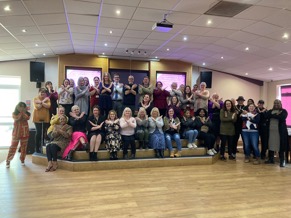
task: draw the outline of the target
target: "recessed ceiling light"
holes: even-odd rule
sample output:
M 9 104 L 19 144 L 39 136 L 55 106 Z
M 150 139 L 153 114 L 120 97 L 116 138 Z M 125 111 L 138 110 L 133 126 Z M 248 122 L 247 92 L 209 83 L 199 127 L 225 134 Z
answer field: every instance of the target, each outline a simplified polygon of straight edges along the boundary
M 35 46 L 38 47 L 39 46 L 36 42 Z
M 120 15 L 121 11 L 120 10 L 116 10 L 116 14 L 119 15 Z
M 108 32 L 111 34 L 114 32 L 111 30 Z
M 43 52 L 43 56 L 46 56 L 45 52 L 44 54 Z
M 223 55 L 222 57 L 221 55 L 221 59 L 224 59 Z
M 204 62 L 201 64 L 204 66 L 207 64 Z
M 246 46 L 245 51 L 249 51 L 249 47 L 247 47 Z
M 284 39 L 288 39 L 289 38 L 289 34 L 288 33 L 284 33 L 282 37 Z
M 22 29 L 22 32 L 25 33 L 27 32 L 26 29 Z
M 248 73 L 245 73 L 245 75 L 248 75 Z
M 104 51 L 102 54 L 103 55 L 105 55 Z
M 105 42 L 104 46 L 108 46 L 107 42 L 106 44 Z
M 212 20 L 209 19 L 207 22 L 207 26 L 208 25 L 212 24 Z
M 188 37 L 187 39 L 187 36 L 184 36 L 183 39 L 185 41 L 187 41 Z
M 268 70 L 270 71 L 273 71 L 273 68 L 271 67 L 270 66 Z
M 171 49 L 168 48 L 165 50 L 169 51 Z
M 11 9 L 9 5 L 8 5 L 4 7 L 4 11 L 11 11 Z
M 155 59 L 158 59 L 158 56 L 155 56 Z

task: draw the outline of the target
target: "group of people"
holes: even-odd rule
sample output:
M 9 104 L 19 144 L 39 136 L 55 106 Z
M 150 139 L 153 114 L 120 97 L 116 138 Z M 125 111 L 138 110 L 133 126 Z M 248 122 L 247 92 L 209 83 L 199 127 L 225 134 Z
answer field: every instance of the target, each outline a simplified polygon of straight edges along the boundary
M 171 158 L 182 156 L 181 138 L 187 139 L 187 148 L 192 149 L 197 148 L 196 139 L 200 140 L 202 146 L 207 147 L 207 155 L 214 155 L 220 151 L 220 160 L 226 160 L 225 153 L 227 143 L 229 160 L 236 160 L 237 146 L 240 135 L 242 136 L 245 158 L 245 163 L 250 162 L 252 154 L 254 164 L 259 164 L 261 159 L 265 160 L 268 149 L 268 158 L 265 163 L 273 164 L 275 151 L 279 153 L 281 167 L 285 166 L 284 152 L 286 152 L 288 145 L 288 138 L 286 122 L 287 111 L 282 108 L 281 100 L 275 100 L 272 110 L 264 109 L 264 100 L 259 100 L 257 107 L 253 100 L 249 99 L 246 106 L 244 97 L 240 96 L 236 99 L 230 99 L 223 101 L 216 92 L 211 97 L 205 83 L 191 87 L 182 85 L 178 88 L 177 83 L 173 81 L 170 92 L 163 88 L 163 83 L 158 81 L 155 87 L 151 85 L 148 77 L 144 77 L 142 84 L 134 84 L 134 77 L 130 74 L 127 84 L 122 84 L 118 74 L 114 74 L 113 82 L 109 73 L 104 73 L 102 80 L 96 76 L 93 80 L 93 85 L 89 84 L 88 77 L 79 77 L 76 87 L 73 79 L 65 79 L 59 90 L 53 90 L 51 81 L 45 82 L 45 88 L 40 88 L 38 95 L 34 99 L 33 121 L 36 128 L 36 152 L 40 152 L 46 138 L 46 151 L 48 162 L 46 172 L 57 170 L 57 159 L 59 155 L 64 159 L 71 161 L 75 150 L 84 149 L 89 153 L 89 161 L 98 161 L 97 153 L 101 143 L 105 141 L 106 148 L 109 152 L 111 161 L 118 159 L 117 152 L 122 149 L 124 159 L 135 158 L 136 150 L 135 140 L 138 141 L 139 148 L 154 148 L 156 158 L 164 158 L 164 150 L 168 148 Z M 27 121 L 31 115 L 26 110 L 26 103 L 20 102 L 13 113 L 14 123 L 13 139 L 6 162 L 7 168 L 15 153 L 18 142 L 21 139 L 21 160 L 24 165 L 26 141 L 29 135 Z M 177 149 L 173 148 L 172 141 L 175 141 Z M 261 140 L 261 149 L 259 149 L 259 136 Z M 136 107 L 136 100 L 139 95 L 139 102 Z M 131 150 L 130 157 L 128 153 L 129 146 Z

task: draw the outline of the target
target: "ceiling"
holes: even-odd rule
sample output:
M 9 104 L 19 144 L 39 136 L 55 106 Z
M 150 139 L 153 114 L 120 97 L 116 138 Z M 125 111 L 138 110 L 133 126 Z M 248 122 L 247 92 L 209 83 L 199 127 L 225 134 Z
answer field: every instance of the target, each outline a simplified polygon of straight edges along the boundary
M 5 61 L 46 57 L 75 53 L 100 55 L 132 58 L 151 58 L 181 60 L 202 67 L 265 81 L 291 79 L 291 0 L 228 0 L 230 1 L 251 4 L 252 6 L 233 17 L 226 17 L 205 15 L 204 13 L 218 2 L 217 0 L 14 0 L 6 1 L 0 0 L 0 61 Z M 168 14 L 167 20 L 174 24 L 173 29 L 166 33 L 152 30 L 152 26 L 163 19 L 164 14 Z M 8 5 L 11 10 L 4 10 Z M 118 9 L 120 13 L 116 13 Z

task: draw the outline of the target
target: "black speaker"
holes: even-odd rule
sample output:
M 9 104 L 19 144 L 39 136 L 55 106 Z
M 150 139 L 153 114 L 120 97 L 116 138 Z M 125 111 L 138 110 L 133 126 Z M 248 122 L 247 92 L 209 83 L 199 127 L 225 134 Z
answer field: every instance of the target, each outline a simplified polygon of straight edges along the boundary
M 35 138 L 36 130 L 31 128 L 30 130 L 29 128 L 29 135 L 30 133 L 27 146 L 27 154 L 33 154 L 35 151 Z
M 45 80 L 45 63 L 41 62 L 30 62 L 30 81 L 33 82 L 44 82 Z
M 200 72 L 200 82 L 205 82 L 207 86 L 207 88 L 211 88 L 212 86 L 212 71 L 202 71 L 204 72 Z

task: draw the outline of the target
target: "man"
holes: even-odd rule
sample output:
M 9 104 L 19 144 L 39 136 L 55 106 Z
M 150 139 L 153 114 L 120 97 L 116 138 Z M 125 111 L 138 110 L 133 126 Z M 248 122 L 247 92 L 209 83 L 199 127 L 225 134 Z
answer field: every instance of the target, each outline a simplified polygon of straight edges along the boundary
M 173 82 L 171 85 L 171 87 L 170 96 L 168 100 L 168 102 L 169 106 L 171 102 L 171 98 L 174 96 L 176 96 L 179 101 L 181 101 L 181 99 L 183 96 L 182 92 L 178 88 L 177 82 Z
M 142 102 L 144 95 L 147 94 L 150 96 L 150 101 L 153 101 L 153 93 L 154 87 L 150 84 L 149 79 L 148 75 L 147 77 L 146 75 L 143 79 L 143 80 L 142 84 L 140 84 L 138 89 L 139 95 L 139 102 Z
M 114 74 L 113 81 L 114 81 L 113 86 L 114 84 L 112 96 L 113 107 L 113 111 L 114 109 L 117 113 L 117 116 L 120 118 L 122 116 L 123 108 L 123 103 L 122 105 L 123 97 L 123 85 L 124 84 L 120 83 L 119 84 L 120 78 L 118 74 Z
M 266 113 L 267 109 L 265 108 L 264 107 L 264 102 L 263 100 L 259 100 L 257 104 L 257 110 L 260 115 L 259 129 L 259 133 L 261 145 L 261 158 L 263 161 L 266 157 L 266 153 L 268 145 L 268 131 L 267 124 Z
M 127 107 L 129 107 L 130 108 L 132 112 L 132 116 L 134 116 L 135 112 L 135 106 L 136 96 L 138 92 L 138 88 L 137 84 L 134 84 L 134 78 L 131 74 L 128 78 L 128 84 L 124 85 L 123 91 L 124 95 L 123 98 L 123 102 L 124 108 Z

